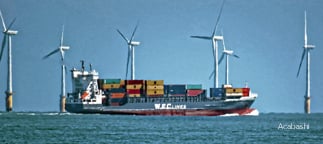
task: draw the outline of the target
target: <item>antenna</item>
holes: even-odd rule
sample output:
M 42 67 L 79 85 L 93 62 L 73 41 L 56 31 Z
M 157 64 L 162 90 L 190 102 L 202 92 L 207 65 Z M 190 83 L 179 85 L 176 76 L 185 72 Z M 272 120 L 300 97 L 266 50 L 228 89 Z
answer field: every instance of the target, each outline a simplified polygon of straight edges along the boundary
M 84 60 L 79 61 L 81 62 L 82 68 L 82 72 L 84 72 L 85 68 L 84 64 Z

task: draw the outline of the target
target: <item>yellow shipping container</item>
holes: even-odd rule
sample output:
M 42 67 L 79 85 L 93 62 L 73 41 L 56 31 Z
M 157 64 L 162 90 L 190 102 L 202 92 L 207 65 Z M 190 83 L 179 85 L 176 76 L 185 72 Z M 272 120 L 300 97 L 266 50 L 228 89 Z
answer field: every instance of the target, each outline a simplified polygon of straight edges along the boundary
M 147 89 L 146 92 L 146 93 L 148 96 L 151 95 L 164 95 L 164 90 L 163 89 L 161 90 L 151 90 Z
M 164 80 L 146 80 L 146 84 L 149 85 L 164 85 Z
M 125 80 L 121 80 L 120 83 L 121 86 L 124 86 L 125 84 Z
M 104 84 L 103 83 L 102 88 L 105 89 L 118 88 L 120 88 L 120 84 Z
M 241 88 L 226 88 L 225 91 L 227 93 L 242 93 L 243 91 L 243 89 Z
M 141 84 L 134 84 L 130 85 L 128 85 L 127 84 L 126 89 L 142 89 L 143 87 L 143 85 Z
M 138 94 L 129 94 L 128 97 L 140 97 L 142 95 Z
M 163 90 L 164 89 L 164 85 L 147 85 L 147 91 L 149 89 L 150 90 L 154 90 L 158 89 Z

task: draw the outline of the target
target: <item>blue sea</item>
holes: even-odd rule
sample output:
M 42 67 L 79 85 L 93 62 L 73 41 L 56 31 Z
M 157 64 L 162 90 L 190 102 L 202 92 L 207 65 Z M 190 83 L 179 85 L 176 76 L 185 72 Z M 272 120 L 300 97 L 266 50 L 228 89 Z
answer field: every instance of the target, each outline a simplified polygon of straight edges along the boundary
M 8 113 L 2 112 L 0 115 L 0 143 L 92 143 L 114 143 L 118 144 L 139 143 L 190 143 L 194 144 L 215 143 L 285 143 L 311 143 L 323 144 L 323 114 L 295 114 L 273 113 L 261 114 L 258 116 L 220 116 L 216 117 L 198 116 L 135 116 L 113 115 L 106 115 L 55 113 L 13 112 Z

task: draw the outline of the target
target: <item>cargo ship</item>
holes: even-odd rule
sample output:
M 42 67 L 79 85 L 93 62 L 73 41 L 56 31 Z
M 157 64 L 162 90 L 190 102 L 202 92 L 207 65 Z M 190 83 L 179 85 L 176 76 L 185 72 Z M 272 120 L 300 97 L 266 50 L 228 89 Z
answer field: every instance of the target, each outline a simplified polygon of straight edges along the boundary
M 65 106 L 66 110 L 71 113 L 102 114 L 136 115 L 170 115 L 193 116 L 215 116 L 231 114 L 243 115 L 247 115 L 257 110 L 250 108 L 257 97 L 257 94 L 252 92 L 248 86 L 241 88 L 234 88 L 230 85 L 224 85 L 220 88 L 210 88 L 209 96 L 206 89 L 203 89 L 201 84 L 165 84 L 164 80 L 133 80 L 111 79 L 103 79 L 99 78 L 99 73 L 91 68 L 88 71 L 84 69 L 84 64 L 80 70 L 74 68 L 71 70 L 72 80 L 72 92 L 67 95 Z

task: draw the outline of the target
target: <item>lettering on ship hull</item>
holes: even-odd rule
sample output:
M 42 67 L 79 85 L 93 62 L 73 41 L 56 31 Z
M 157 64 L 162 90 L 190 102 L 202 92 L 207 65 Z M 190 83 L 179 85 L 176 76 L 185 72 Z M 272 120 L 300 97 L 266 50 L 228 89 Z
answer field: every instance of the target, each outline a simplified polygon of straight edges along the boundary
M 158 104 L 154 104 L 155 109 L 186 109 L 186 105 L 184 104 L 174 104 L 176 105 L 169 103 L 160 103 Z

